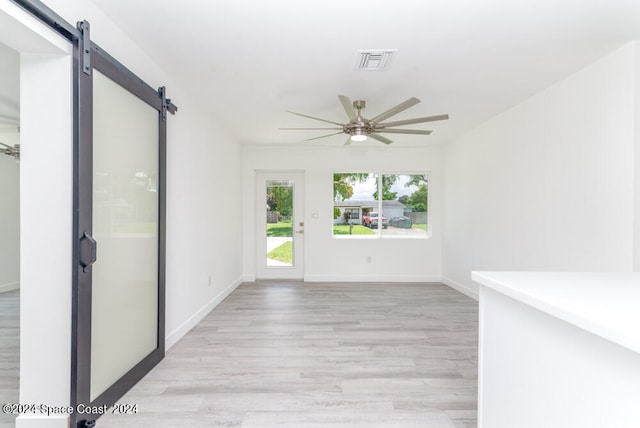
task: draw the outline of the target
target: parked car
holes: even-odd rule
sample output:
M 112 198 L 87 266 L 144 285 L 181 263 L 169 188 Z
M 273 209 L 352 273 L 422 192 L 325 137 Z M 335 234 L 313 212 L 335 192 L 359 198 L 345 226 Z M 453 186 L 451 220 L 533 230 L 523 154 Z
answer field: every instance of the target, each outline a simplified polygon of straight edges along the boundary
M 389 224 L 388 219 L 384 215 L 380 216 L 378 212 L 369 212 L 363 216 L 362 220 L 364 225 L 371 228 L 377 228 L 379 219 L 381 219 L 382 225 L 383 230 L 387 228 Z
M 400 217 L 395 217 L 390 220 L 390 225 L 393 227 L 404 228 L 408 229 L 412 227 L 412 222 L 411 218 L 404 216 L 398 216 Z

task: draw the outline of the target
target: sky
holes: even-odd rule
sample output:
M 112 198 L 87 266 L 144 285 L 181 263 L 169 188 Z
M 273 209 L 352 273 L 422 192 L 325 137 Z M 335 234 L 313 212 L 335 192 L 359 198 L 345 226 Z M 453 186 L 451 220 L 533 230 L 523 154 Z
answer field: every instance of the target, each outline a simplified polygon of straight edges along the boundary
M 373 200 L 373 194 L 376 189 L 376 183 L 377 179 L 372 175 L 366 182 L 353 184 L 353 196 L 348 200 Z M 408 181 L 409 177 L 406 175 L 400 175 L 397 181 L 391 188 L 391 192 L 397 192 L 397 197 L 404 195 L 409 195 L 418 189 L 416 186 L 406 187 L 404 184 Z

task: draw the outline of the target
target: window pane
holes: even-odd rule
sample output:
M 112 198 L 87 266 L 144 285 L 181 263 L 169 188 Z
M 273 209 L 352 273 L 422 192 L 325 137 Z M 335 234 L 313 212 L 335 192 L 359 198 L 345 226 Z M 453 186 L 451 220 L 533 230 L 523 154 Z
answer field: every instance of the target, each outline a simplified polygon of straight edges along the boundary
M 293 205 L 294 185 L 294 181 L 268 180 L 266 184 L 267 212 L 266 219 L 267 223 L 266 228 L 266 262 L 268 267 L 281 267 L 285 266 L 290 267 L 294 266 L 293 227 Z
M 333 216 L 333 235 L 355 235 L 359 236 L 370 235 L 375 235 L 377 230 L 373 227 L 367 227 L 369 224 L 367 214 L 372 211 L 377 211 L 377 203 L 376 199 L 377 191 L 377 175 L 368 173 L 335 173 L 333 177 L 333 191 L 334 195 Z
M 424 174 L 407 175 L 403 174 L 394 175 L 388 174 L 382 176 L 382 214 L 380 223 L 382 227 L 382 236 L 406 237 L 422 237 L 427 236 L 428 227 L 427 223 L 428 193 L 428 175 Z

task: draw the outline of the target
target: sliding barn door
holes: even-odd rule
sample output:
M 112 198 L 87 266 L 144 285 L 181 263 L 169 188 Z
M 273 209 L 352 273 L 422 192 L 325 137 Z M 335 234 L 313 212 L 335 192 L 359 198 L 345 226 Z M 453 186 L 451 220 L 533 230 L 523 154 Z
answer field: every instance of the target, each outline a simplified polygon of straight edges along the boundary
M 72 403 L 75 407 L 97 409 L 95 414 L 72 414 L 73 427 L 90 426 L 106 406 L 111 406 L 164 357 L 164 262 L 165 118 L 163 89 L 155 92 L 96 46 L 89 43 L 90 60 L 78 57 L 78 130 L 76 192 L 77 273 L 74 290 L 73 357 Z

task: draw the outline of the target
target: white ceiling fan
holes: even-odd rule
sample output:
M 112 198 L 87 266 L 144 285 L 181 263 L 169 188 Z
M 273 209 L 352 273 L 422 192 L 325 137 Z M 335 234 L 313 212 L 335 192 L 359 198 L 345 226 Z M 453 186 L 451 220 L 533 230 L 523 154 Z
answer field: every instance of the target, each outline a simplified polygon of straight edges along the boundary
M 344 133 L 350 136 L 344 145 L 349 145 L 353 141 L 363 141 L 370 137 L 385 144 L 392 144 L 392 140 L 380 134 L 385 133 L 406 134 L 429 135 L 432 131 L 426 130 L 404 129 L 396 129 L 395 127 L 413 124 L 445 120 L 449 118 L 448 114 L 439 115 L 403 120 L 388 122 L 383 121 L 419 103 L 419 99 L 413 97 L 370 119 L 366 119 L 361 114 L 367 104 L 364 100 L 357 100 L 352 103 L 348 96 L 338 95 L 344 109 L 350 121 L 344 124 L 303 114 L 291 111 L 287 112 L 300 116 L 333 124 L 340 127 L 318 128 L 278 128 L 282 130 L 337 130 L 337 132 L 304 140 L 309 141 Z

